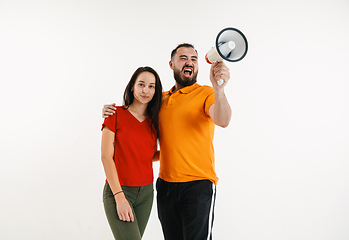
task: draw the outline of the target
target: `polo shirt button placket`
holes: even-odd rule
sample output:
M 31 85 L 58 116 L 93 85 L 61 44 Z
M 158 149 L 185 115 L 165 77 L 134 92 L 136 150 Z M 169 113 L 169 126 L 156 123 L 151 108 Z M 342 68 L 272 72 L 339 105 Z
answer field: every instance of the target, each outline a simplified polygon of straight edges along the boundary
M 172 96 L 170 96 L 168 102 L 168 104 L 166 105 L 171 106 L 172 104 Z
M 167 107 L 170 107 L 172 105 L 173 99 L 173 97 L 177 94 L 175 93 L 174 93 L 170 95 L 168 100 Z

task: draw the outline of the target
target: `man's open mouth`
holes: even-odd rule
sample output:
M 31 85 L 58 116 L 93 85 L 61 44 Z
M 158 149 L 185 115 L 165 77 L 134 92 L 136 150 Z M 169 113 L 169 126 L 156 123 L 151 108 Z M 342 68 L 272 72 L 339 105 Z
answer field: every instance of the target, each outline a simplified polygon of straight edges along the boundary
M 183 72 L 186 77 L 190 77 L 192 75 L 193 69 L 191 68 L 185 68 L 183 71 Z

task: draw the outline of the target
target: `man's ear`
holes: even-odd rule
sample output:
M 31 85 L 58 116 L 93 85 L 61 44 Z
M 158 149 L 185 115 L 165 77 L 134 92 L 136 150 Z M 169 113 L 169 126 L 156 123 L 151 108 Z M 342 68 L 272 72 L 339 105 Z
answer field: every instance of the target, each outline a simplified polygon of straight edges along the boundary
M 170 59 L 169 64 L 170 67 L 173 71 L 173 63 Z

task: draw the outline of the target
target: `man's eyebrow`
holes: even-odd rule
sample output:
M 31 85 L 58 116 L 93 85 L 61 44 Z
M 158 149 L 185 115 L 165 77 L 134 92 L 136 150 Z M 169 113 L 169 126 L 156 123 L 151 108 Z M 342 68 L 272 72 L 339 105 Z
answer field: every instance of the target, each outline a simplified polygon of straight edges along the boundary
M 188 56 L 186 55 L 181 55 L 178 57 L 182 58 L 183 57 L 188 58 Z M 197 59 L 198 57 L 194 55 L 190 57 L 193 58 Z

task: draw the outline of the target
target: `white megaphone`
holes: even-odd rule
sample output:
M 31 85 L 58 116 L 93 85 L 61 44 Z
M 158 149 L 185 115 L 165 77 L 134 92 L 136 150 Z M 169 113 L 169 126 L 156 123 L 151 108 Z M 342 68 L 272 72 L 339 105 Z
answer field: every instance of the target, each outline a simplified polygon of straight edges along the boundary
M 247 40 L 243 33 L 237 29 L 233 28 L 225 28 L 219 32 L 216 39 L 215 46 L 210 49 L 207 53 L 205 57 L 206 61 L 210 64 L 224 60 L 232 62 L 237 62 L 244 58 L 246 54 L 248 49 L 248 45 Z M 217 83 L 222 86 L 223 80 L 221 78 Z

